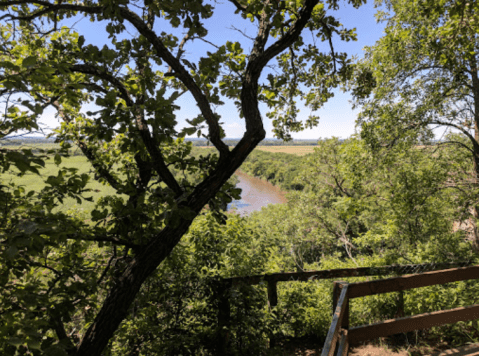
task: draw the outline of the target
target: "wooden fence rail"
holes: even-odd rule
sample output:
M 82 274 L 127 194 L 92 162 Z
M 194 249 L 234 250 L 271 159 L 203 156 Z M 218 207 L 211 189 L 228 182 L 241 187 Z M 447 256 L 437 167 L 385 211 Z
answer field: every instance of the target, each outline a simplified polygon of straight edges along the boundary
M 222 279 L 219 283 L 218 288 L 217 295 L 219 299 L 218 322 L 218 355 L 227 355 L 227 347 L 229 338 L 230 306 L 229 297 L 231 289 L 241 284 L 252 285 L 263 283 L 267 283 L 267 288 L 268 304 L 271 309 L 278 304 L 277 282 L 302 281 L 309 281 L 313 280 L 368 276 L 376 276 L 401 275 L 429 271 L 439 270 L 447 268 L 468 266 L 471 262 L 460 262 L 458 263 L 448 263 L 405 265 L 396 265 L 377 267 L 365 267 L 302 272 L 279 273 L 241 277 L 235 277 Z M 340 299 L 340 294 L 341 283 L 336 282 L 337 295 L 333 296 L 334 309 L 337 303 L 334 300 Z M 346 343 L 348 339 L 346 331 L 344 331 L 342 338 Z M 274 346 L 274 339 L 270 338 L 270 346 Z M 347 329 L 347 324 L 342 325 L 341 331 Z M 369 288 L 378 288 L 374 284 Z M 349 317 L 344 320 L 348 321 Z
M 313 271 L 276 273 L 259 275 L 254 276 L 236 277 L 227 278 L 223 279 L 224 282 L 233 286 L 243 283 L 249 285 L 255 285 L 264 282 L 277 282 L 300 281 L 305 281 L 325 279 L 365 276 L 398 275 L 410 274 L 443 269 L 468 266 L 472 262 L 459 262 L 455 263 L 433 263 L 421 264 L 399 265 L 394 265 L 375 267 L 364 267 Z
M 479 266 L 471 266 L 437 271 L 373 281 L 353 283 L 341 282 L 336 282 L 333 293 L 333 298 L 340 292 L 340 296 L 334 304 L 334 316 L 322 352 L 322 356 L 332 356 L 336 351 L 337 341 L 341 338 L 336 355 L 340 356 L 348 354 L 349 345 L 379 337 L 428 328 L 436 326 L 464 321 L 479 319 L 479 304 L 452 309 L 387 320 L 378 323 L 349 328 L 349 305 L 350 299 L 376 294 L 407 290 L 421 287 L 473 279 L 479 279 Z

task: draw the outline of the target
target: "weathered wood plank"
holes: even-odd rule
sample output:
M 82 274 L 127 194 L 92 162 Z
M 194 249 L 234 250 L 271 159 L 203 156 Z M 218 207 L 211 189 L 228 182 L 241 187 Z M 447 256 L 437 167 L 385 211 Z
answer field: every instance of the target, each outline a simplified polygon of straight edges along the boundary
M 350 310 L 349 306 L 350 302 L 349 297 L 344 301 L 344 303 L 342 306 L 343 310 L 344 309 L 343 313 L 343 317 L 341 319 L 341 328 L 346 330 L 349 329 L 349 318 Z M 344 284 L 340 287 L 344 289 L 347 285 L 344 285 Z
M 457 266 L 466 266 L 470 264 L 469 262 L 463 262 L 459 263 L 424 264 L 416 265 L 397 265 L 377 267 L 365 267 L 327 270 L 300 272 L 279 273 L 242 277 L 237 277 L 227 278 L 235 285 L 242 283 L 253 285 L 263 282 L 274 281 L 278 282 L 295 281 L 305 281 L 323 279 L 328 279 L 346 277 L 371 276 L 376 276 L 396 274 L 410 274 L 417 270 L 419 271 L 445 269 Z
M 360 342 L 394 334 L 429 328 L 435 326 L 454 323 L 461 321 L 465 321 L 479 319 L 479 304 L 470 306 L 457 308 L 453 309 L 421 314 L 408 317 L 388 320 L 373 324 L 351 328 L 348 335 L 350 344 L 354 344 Z
M 348 330 L 342 330 L 341 340 L 340 340 L 338 348 L 337 356 L 347 356 L 349 351 L 349 341 Z
M 347 282 L 338 281 L 334 281 L 333 283 L 332 302 L 332 314 L 334 317 L 334 315 L 341 292 L 340 284 L 345 283 Z
M 341 293 L 333 318 L 330 328 L 328 332 L 322 352 L 321 356 L 332 356 L 334 353 L 338 336 L 345 310 L 344 306 L 345 306 L 348 300 L 348 285 L 344 285 L 342 289 Z
M 433 285 L 479 278 L 479 266 L 470 266 L 439 271 L 427 272 L 420 274 L 404 276 L 367 282 L 353 283 L 349 284 L 349 299 L 390 292 L 400 291 Z

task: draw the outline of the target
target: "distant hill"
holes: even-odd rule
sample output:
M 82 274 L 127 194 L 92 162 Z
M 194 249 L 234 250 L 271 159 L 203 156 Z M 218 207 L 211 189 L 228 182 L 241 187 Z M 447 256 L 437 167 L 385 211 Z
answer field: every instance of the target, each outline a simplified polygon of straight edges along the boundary
M 4 144 L 5 145 L 16 145 L 42 143 L 52 143 L 56 142 L 54 137 L 50 138 L 46 138 L 42 136 L 9 136 L 11 137 L 2 138 L 0 141 L 0 145 Z
M 36 143 L 55 143 L 55 137 L 46 138 L 41 136 L 12 136 L 7 138 L 3 138 L 0 142 L 7 145 L 31 144 Z M 281 140 L 271 138 L 267 138 L 258 145 L 263 146 L 299 146 L 316 145 L 318 140 L 293 140 L 288 142 L 284 142 Z M 194 146 L 211 146 L 213 145 L 203 138 L 187 138 L 184 140 L 192 142 Z M 227 138 L 223 141 L 229 146 L 233 146 L 237 144 L 240 139 L 236 138 Z
M 46 143 L 54 143 L 56 138 L 54 137 L 46 138 L 42 136 L 12 136 L 6 138 L 0 139 L 0 145 L 19 145 L 23 144 Z M 318 139 L 295 139 L 287 142 L 277 139 L 271 138 L 267 138 L 260 142 L 258 146 L 316 146 L 318 142 Z M 194 146 L 214 146 L 204 138 L 186 138 L 185 140 L 193 143 Z M 234 146 L 241 140 L 238 138 L 225 138 L 223 141 L 229 146 Z M 435 144 L 441 142 L 441 140 L 431 140 L 431 144 Z M 340 139 L 341 143 L 345 139 Z

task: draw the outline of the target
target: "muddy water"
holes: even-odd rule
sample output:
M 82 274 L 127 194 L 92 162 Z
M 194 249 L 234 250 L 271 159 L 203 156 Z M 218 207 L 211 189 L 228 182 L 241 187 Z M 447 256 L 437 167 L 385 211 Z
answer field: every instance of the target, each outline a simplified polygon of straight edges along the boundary
M 235 173 L 240 182 L 236 186 L 242 189 L 241 200 L 234 201 L 228 205 L 228 211 L 235 209 L 239 214 L 243 216 L 257 210 L 261 210 L 262 207 L 271 204 L 277 204 L 286 203 L 287 201 L 284 194 L 280 189 L 265 181 L 258 178 L 251 177 L 239 171 Z

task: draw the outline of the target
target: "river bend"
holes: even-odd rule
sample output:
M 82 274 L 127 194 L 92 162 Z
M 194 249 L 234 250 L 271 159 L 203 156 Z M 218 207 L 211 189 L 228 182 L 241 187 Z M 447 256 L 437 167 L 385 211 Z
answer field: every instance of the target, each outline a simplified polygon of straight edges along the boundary
M 241 200 L 236 200 L 229 204 L 228 205 L 228 211 L 235 209 L 237 213 L 243 216 L 248 214 L 254 211 L 261 210 L 262 207 L 271 204 L 279 204 L 287 202 L 285 195 L 281 190 L 268 182 L 254 177 L 249 176 L 239 170 L 235 174 L 239 180 L 237 187 L 242 189 Z

